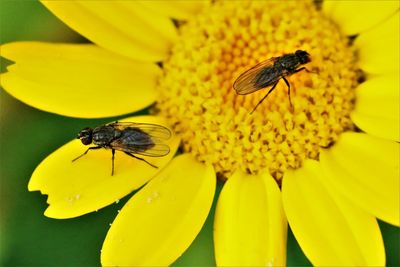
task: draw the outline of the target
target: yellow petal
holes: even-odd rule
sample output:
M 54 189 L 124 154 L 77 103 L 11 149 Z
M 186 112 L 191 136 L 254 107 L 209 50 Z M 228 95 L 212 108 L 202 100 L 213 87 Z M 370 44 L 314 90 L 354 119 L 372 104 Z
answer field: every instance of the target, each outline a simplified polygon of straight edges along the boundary
M 200 11 L 209 1 L 187 0 L 183 1 L 179 0 L 170 0 L 168 1 L 137 1 L 137 2 L 151 10 L 156 14 L 163 16 L 168 17 L 185 20 L 190 18 Z
M 371 115 L 367 115 L 354 112 L 351 114 L 351 118 L 360 129 L 362 129 L 368 133 L 375 136 L 391 140 L 395 140 L 395 141 L 399 140 L 399 127 L 393 119 L 389 118 L 379 117 Z
M 359 49 L 358 53 L 359 57 L 359 66 L 365 71 L 369 73 L 384 74 L 382 73 L 393 72 L 398 75 L 400 67 L 400 53 L 399 49 L 400 45 L 399 28 L 400 23 L 399 16 L 399 11 L 397 13 L 378 26 L 358 36 L 353 44 Z M 384 2 L 393 2 L 391 1 L 381 1 Z M 399 3 L 398 1 L 392 1 L 394 2 Z
M 282 192 L 283 204 L 289 224 L 300 246 L 310 261 L 317 266 L 385 266 L 385 252 L 380 230 L 375 218 L 337 194 L 333 196 L 321 181 L 326 178 L 321 173 L 321 169 L 317 161 L 306 160 L 302 168 L 292 171 L 288 171 L 283 178 Z
M 115 158 L 115 171 L 113 176 L 111 176 L 111 154 L 110 150 L 101 149 L 90 152 L 86 155 L 74 162 L 70 162 L 75 158 L 83 153 L 87 148 L 78 140 L 72 141 L 51 154 L 36 168 L 29 182 L 28 188 L 30 191 L 39 190 L 44 194 L 48 195 L 47 201 L 50 205 L 45 212 L 46 216 L 54 218 L 67 218 L 79 216 L 97 210 L 110 204 L 118 200 L 144 184 L 152 178 L 171 160 L 175 153 L 179 143 L 179 139 L 174 135 L 167 143 L 170 147 L 171 151 L 167 156 L 158 158 L 144 157 L 147 161 L 157 166 L 159 168 L 154 168 L 143 162 L 128 156 L 121 152 L 116 151 Z M 154 123 L 162 125 L 166 125 L 164 121 L 159 117 L 147 116 L 129 117 L 122 121 Z
M 141 190 L 131 198 L 121 211 L 113 223 L 104 242 L 101 255 L 101 262 L 103 266 L 166 266 L 175 261 L 188 247 L 200 231 L 202 226 L 205 221 L 211 207 L 215 190 L 216 180 L 213 168 L 197 162 L 190 155 L 186 154 L 177 157 L 161 172 Z
M 395 75 L 385 75 L 372 78 L 361 84 L 356 90 L 356 104 L 355 109 L 351 115 L 353 122 L 360 128 L 366 132 L 377 136 L 396 141 L 400 141 L 400 85 L 399 74 Z
M 8 93 L 27 104 L 46 111 L 68 116 L 90 118 L 113 116 L 129 113 L 142 109 L 155 101 L 157 96 L 156 83 L 161 70 L 154 64 L 137 62 L 110 52 L 93 45 L 77 45 L 30 42 L 18 42 L 1 46 L 1 55 L 17 63 L 8 67 L 9 72 L 1 75 L 1 85 Z
M 344 133 L 333 147 L 322 152 L 320 158 L 322 167 L 326 175 L 325 178 L 333 187 L 352 201 L 373 215 L 385 221 L 395 225 L 400 226 L 400 220 L 399 216 L 400 208 L 400 184 L 399 180 L 400 174 L 399 168 L 400 160 L 399 153 L 400 147 L 398 143 L 372 137 L 366 134 L 356 133 Z
M 348 35 L 354 35 L 367 30 L 379 24 L 399 9 L 399 1 L 389 1 L 371 0 L 367 1 L 353 0 L 348 0 L 344 1 L 323 1 L 323 11 L 327 14 L 341 27 L 341 31 Z
M 280 191 L 275 181 L 269 174 L 257 175 L 249 175 L 239 172 L 235 172 L 232 177 L 227 180 L 219 197 L 215 218 L 214 227 L 214 235 L 216 262 L 218 266 L 284 266 L 286 263 L 286 247 L 287 225 L 286 219 L 283 211 Z
M 173 22 L 169 18 L 162 16 L 156 16 L 153 11 L 133 1 L 41 1 L 45 6 L 66 24 L 93 42 L 116 53 L 136 59 L 149 62 L 160 61 L 165 58 L 169 50 L 169 46 L 173 43 L 177 35 Z

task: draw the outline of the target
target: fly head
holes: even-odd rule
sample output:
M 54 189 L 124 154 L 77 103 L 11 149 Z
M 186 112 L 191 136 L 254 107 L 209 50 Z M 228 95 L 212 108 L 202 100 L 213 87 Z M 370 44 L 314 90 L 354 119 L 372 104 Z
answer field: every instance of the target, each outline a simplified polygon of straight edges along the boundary
M 310 55 L 305 51 L 301 50 L 297 50 L 295 53 L 295 54 L 298 59 L 300 63 L 301 64 L 305 64 L 311 61 Z
M 93 129 L 89 127 L 82 129 L 77 136 L 77 139 L 80 139 L 81 141 L 84 145 L 88 145 L 92 143 L 92 137 Z

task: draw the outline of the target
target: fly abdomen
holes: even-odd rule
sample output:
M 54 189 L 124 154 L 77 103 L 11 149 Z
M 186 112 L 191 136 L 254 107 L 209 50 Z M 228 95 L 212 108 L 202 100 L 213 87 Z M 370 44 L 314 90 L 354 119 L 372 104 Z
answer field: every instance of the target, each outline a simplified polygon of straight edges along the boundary
M 266 68 L 258 73 L 255 78 L 254 86 L 258 89 L 261 89 L 271 85 L 278 79 L 279 79 L 279 73 L 274 66 L 270 66 L 272 67 Z
M 153 147 L 154 143 L 150 136 L 146 133 L 138 128 L 132 127 L 128 127 L 122 132 L 120 137 L 119 138 L 122 144 L 128 146 L 135 147 L 136 152 L 140 152 L 145 151 Z

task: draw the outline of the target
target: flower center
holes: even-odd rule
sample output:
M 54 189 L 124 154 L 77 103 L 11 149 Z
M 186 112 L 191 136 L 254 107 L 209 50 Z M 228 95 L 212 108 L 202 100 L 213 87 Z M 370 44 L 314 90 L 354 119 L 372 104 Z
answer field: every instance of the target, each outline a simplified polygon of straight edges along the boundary
M 170 56 L 163 64 L 163 76 L 159 81 L 161 95 L 157 104 L 158 113 L 167 118 L 176 132 L 182 137 L 184 151 L 191 153 L 201 161 L 211 163 L 220 175 L 226 177 L 239 168 L 248 173 L 267 171 L 279 181 L 287 168 L 298 168 L 306 158 L 317 159 L 321 149 L 334 143 L 342 132 L 354 128 L 349 116 L 354 104 L 354 88 L 357 84 L 354 50 L 349 44 L 349 40 L 339 31 L 338 27 L 321 13 L 311 1 L 224 1 L 214 3 L 202 13 L 179 27 L 180 39 L 173 47 Z M 287 86 L 281 79 L 275 89 L 254 112 L 249 114 L 268 91 L 269 87 L 247 95 L 237 95 L 232 86 L 235 80 L 239 75 L 259 62 L 288 53 L 293 53 L 299 49 L 309 52 L 312 61 L 305 66 L 316 73 L 302 71 L 287 77 L 291 87 L 292 108 L 289 103 Z

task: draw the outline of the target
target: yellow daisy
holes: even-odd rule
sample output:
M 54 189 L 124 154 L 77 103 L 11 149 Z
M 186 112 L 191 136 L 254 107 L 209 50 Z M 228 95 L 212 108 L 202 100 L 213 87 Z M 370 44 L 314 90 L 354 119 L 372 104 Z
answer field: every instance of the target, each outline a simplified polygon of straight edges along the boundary
M 216 1 L 210 2 L 152 1 L 44 1 L 45 6 L 72 28 L 94 43 L 81 45 L 28 42 L 6 44 L 1 47 L 2 55 L 15 62 L 1 78 L 2 85 L 7 92 L 26 103 L 43 110 L 69 116 L 91 118 L 121 115 L 141 109 L 155 102 L 154 116 L 130 117 L 126 121 L 149 122 L 171 126 L 178 136 L 170 140 L 171 152 L 166 158 L 154 159 L 160 170 L 117 154 L 115 176 L 110 176 L 110 156 L 108 151 L 97 151 L 72 164 L 70 160 L 82 153 L 83 147 L 78 140 L 72 141 L 53 153 L 37 167 L 29 183 L 29 190 L 39 190 L 48 196 L 49 206 L 44 215 L 54 218 L 76 217 L 111 204 L 134 190 L 146 185 L 128 201 L 111 226 L 103 245 L 100 262 L 105 266 L 170 265 L 181 255 L 198 234 L 209 212 L 215 191 L 216 176 L 226 181 L 218 201 L 214 225 L 215 254 L 217 266 L 281 266 L 286 264 L 286 239 L 288 222 L 306 257 L 316 266 L 385 266 L 385 252 L 377 218 L 399 227 L 399 1 L 327 1 L 318 5 L 310 1 Z M 262 90 L 247 96 L 237 96 L 231 85 L 239 74 L 260 61 L 298 50 L 306 50 L 313 61 L 307 66 L 319 72 L 315 74 L 303 72 L 291 76 L 293 110 L 288 102 L 286 87 L 280 84 L 250 117 L 249 113 L 266 92 Z M 181 139 L 183 154 L 172 159 Z

